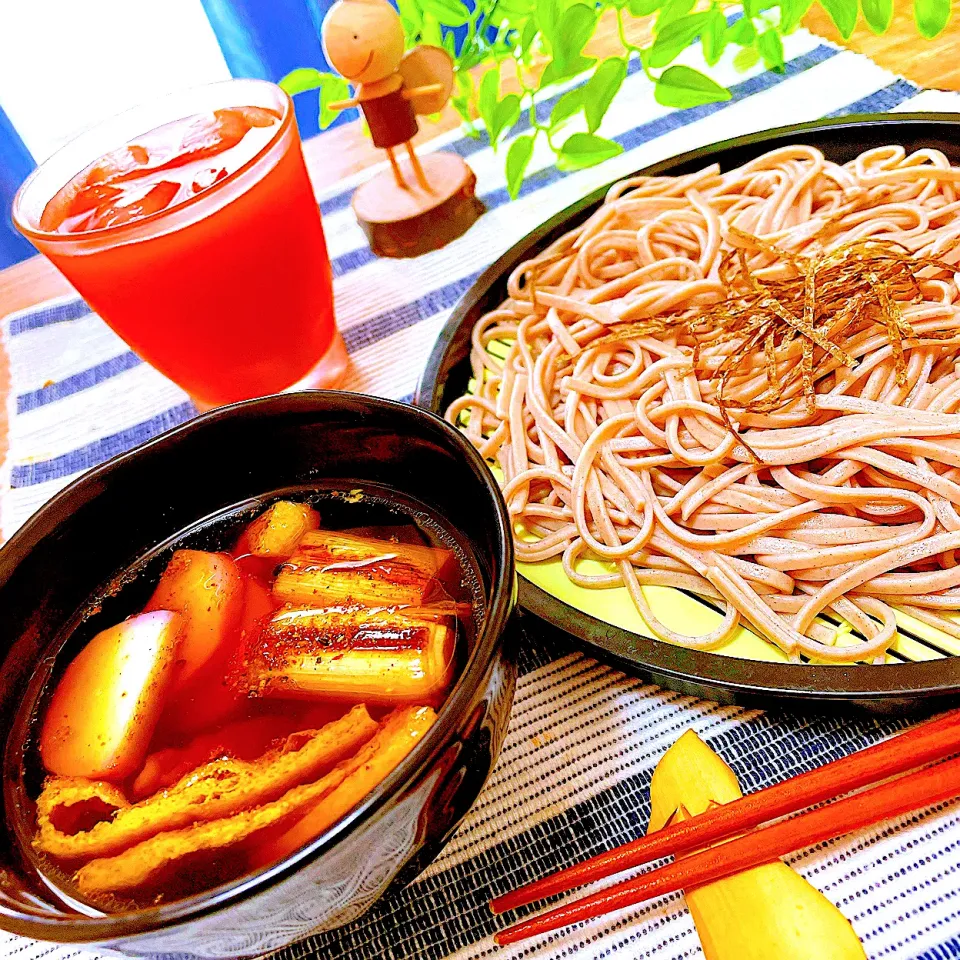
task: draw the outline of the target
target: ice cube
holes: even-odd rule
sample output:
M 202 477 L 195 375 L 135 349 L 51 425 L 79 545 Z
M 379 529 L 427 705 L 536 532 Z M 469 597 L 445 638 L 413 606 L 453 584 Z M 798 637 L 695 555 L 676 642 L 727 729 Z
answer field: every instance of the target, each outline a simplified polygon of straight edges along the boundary
M 97 209 L 85 229 L 99 229 L 116 226 L 149 216 L 165 209 L 172 203 L 180 189 L 180 183 L 168 181 L 161 181 L 151 187 L 140 197 L 124 204 L 107 203 Z
M 192 193 L 195 194 L 202 192 L 212 186 L 217 182 L 227 176 L 227 172 L 225 168 L 208 167 L 195 175 L 190 187 Z

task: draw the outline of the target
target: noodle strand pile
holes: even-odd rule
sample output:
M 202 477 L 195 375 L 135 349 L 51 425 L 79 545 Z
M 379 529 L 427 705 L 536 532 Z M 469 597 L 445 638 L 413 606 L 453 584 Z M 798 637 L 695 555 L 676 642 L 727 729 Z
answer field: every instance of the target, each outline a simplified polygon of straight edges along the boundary
M 518 558 L 529 563 L 559 557 L 572 584 L 590 588 L 626 587 L 650 631 L 665 641 L 706 650 L 725 643 L 744 622 L 790 656 L 836 662 L 882 659 L 896 636 L 895 609 L 959 638 L 960 627 L 948 613 L 960 609 L 960 310 L 955 264 L 960 260 L 960 171 L 939 151 L 883 146 L 840 166 L 808 146 L 776 150 L 725 174 L 715 165 L 684 177 L 633 177 L 614 186 L 592 217 L 512 273 L 506 302 L 476 323 L 471 346 L 475 391 L 453 403 L 446 414 L 501 471 L 504 495 L 515 522 Z M 721 625 L 704 636 L 684 636 L 656 619 L 641 586 L 664 585 L 692 592 L 726 610 Z M 586 572 L 584 560 L 602 561 L 607 572 Z

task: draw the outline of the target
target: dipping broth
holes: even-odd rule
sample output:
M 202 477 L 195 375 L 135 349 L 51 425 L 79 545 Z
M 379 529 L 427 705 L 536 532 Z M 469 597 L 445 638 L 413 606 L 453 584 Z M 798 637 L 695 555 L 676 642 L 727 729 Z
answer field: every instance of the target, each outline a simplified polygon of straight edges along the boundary
M 107 910 L 123 910 L 193 894 L 277 862 L 314 840 L 356 806 L 407 756 L 430 728 L 456 679 L 482 613 L 482 593 L 473 561 L 458 540 L 418 505 L 379 490 L 295 493 L 236 509 L 204 523 L 156 550 L 126 571 L 76 618 L 50 683 L 33 716 L 15 828 L 27 856 L 51 885 L 69 899 Z

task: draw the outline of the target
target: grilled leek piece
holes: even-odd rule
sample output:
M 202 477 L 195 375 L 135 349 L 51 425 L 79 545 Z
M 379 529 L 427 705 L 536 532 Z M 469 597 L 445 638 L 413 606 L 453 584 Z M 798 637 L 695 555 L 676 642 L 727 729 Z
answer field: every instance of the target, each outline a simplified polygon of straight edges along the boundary
M 446 691 L 452 679 L 456 635 L 445 619 L 406 615 L 404 611 L 285 608 L 277 612 L 256 638 L 244 645 L 232 682 L 242 692 L 250 696 L 347 699 L 379 704 L 432 704 Z
M 785 863 L 777 860 L 683 893 L 694 920 L 706 960 L 865 960 L 865 953 L 851 925 L 830 901 Z M 739 799 L 741 792 L 733 770 L 692 731 L 687 732 L 668 750 L 655 769 L 651 785 L 651 816 L 648 833 L 706 811 L 709 807 Z
M 246 547 L 253 556 L 284 559 L 295 553 L 302 537 L 307 533 L 317 529 L 320 523 L 320 514 L 307 504 L 285 501 L 278 501 L 272 505 L 251 524 L 246 533 Z
M 363 605 L 377 607 L 421 605 L 441 590 L 438 580 L 456 565 L 451 551 L 434 547 L 357 537 L 344 533 L 318 530 L 307 533 L 301 540 L 297 551 L 282 568 L 273 587 L 274 596 L 281 602 L 306 606 Z

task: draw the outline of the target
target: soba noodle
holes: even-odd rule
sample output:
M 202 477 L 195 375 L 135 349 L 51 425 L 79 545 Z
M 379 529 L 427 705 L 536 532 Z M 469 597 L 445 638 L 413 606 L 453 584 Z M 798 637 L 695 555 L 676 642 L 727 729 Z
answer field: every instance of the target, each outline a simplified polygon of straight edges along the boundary
M 453 403 L 446 414 L 499 469 L 521 561 L 560 559 L 569 581 L 586 588 L 626 587 L 648 628 L 662 640 L 705 650 L 726 642 L 744 621 L 790 656 L 832 661 L 881 660 L 896 635 L 896 608 L 957 638 L 960 626 L 946 615 L 960 606 L 960 306 L 954 265 L 960 260 L 960 172 L 939 151 L 883 146 L 840 166 L 808 146 L 776 150 L 724 174 L 716 165 L 682 177 L 633 177 L 614 186 L 593 216 L 511 274 L 506 301 L 475 324 L 471 348 L 475 391 Z M 687 637 L 663 625 L 650 609 L 641 585 L 662 585 L 690 591 L 726 609 L 721 625 L 706 635 Z M 852 627 L 860 642 L 838 644 L 837 621 Z M 585 558 L 607 563 L 607 573 L 584 572 Z

